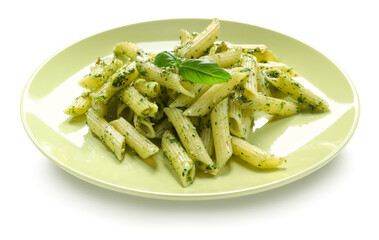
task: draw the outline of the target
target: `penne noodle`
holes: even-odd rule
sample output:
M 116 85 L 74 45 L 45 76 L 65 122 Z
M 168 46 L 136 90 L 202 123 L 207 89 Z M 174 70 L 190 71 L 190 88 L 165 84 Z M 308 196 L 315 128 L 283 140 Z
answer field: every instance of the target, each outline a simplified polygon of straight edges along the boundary
M 187 107 L 189 106 L 204 94 L 212 85 L 199 84 L 195 84 L 193 88 L 195 95 L 194 97 L 186 96 L 188 95 L 181 94 L 168 106 L 172 108 L 177 107 Z
M 134 113 L 133 120 L 134 126 L 137 130 L 139 132 L 148 138 L 155 138 L 156 136 L 154 128 L 154 122 L 152 122 L 150 118 L 146 117 L 141 117 L 135 114 Z
M 102 101 L 91 98 L 91 108 L 95 111 L 101 116 L 105 119 L 108 113 L 108 109 L 106 104 Z
M 183 115 L 181 110 L 176 108 L 165 108 L 164 111 L 170 121 L 174 127 L 184 147 L 191 158 L 195 159 L 204 163 L 208 166 L 212 166 L 214 165 L 212 160 L 208 154 L 201 139 L 192 123 L 187 116 Z
M 156 66 L 152 63 L 148 62 L 137 62 L 137 68 L 140 73 L 141 74 L 147 79 L 158 82 L 160 85 L 176 91 L 191 97 L 194 97 L 194 93 L 192 91 L 192 86 L 191 82 L 183 80 L 178 74 L 168 72 Z
M 259 148 L 239 138 L 235 137 L 232 136 L 232 140 L 233 154 L 252 165 L 258 168 L 275 168 L 279 166 L 285 162 L 285 159 L 281 157 L 278 157 Z
M 281 99 L 270 97 L 269 97 L 262 95 L 258 95 L 258 96 L 251 100 L 239 100 L 238 103 L 242 108 L 254 109 L 255 110 L 262 111 L 278 116 L 286 117 L 291 116 L 297 114 L 300 110 L 300 109 L 297 103 L 292 102 Z
M 120 96 L 121 100 L 129 106 L 137 116 L 146 117 L 155 117 L 158 113 L 158 106 L 147 98 L 140 94 L 133 86 L 129 86 L 124 90 L 120 93 Z
M 215 18 L 216 19 L 213 19 L 210 25 L 193 39 L 193 40 L 188 42 L 183 46 L 177 50 L 177 55 L 188 59 L 195 58 L 197 58 L 203 55 L 209 47 L 213 46 L 212 45 L 217 39 L 219 35 L 220 29 L 220 25 L 219 20 Z
M 241 66 L 243 67 L 250 68 L 251 70 L 248 76 L 243 84 L 243 95 L 247 98 L 249 99 L 255 97 L 258 93 L 258 86 L 257 79 L 259 74 L 260 74 L 257 61 L 255 57 L 251 55 L 244 55 L 241 59 Z
M 196 169 L 193 161 L 187 153 L 179 141 L 175 137 L 171 131 L 165 131 L 162 138 L 162 148 L 164 153 L 167 157 L 171 163 L 177 174 L 183 186 L 186 187 L 193 183 L 194 178 Z
M 225 68 L 229 68 L 236 64 L 240 61 L 242 54 L 242 50 L 240 49 L 233 49 L 225 52 L 212 54 L 213 55 L 207 55 L 200 58 L 201 59 L 207 59 L 217 63 L 220 67 Z
M 133 121 L 133 117 L 134 113 L 133 111 L 128 105 L 121 101 L 119 101 L 117 107 L 117 111 L 116 118 L 120 118 L 121 117 L 128 121 L 128 122 L 132 122 Z
M 87 110 L 91 107 L 92 100 L 89 96 L 89 91 L 87 90 L 85 90 L 81 95 L 77 97 L 71 105 L 64 110 L 64 113 L 75 117 L 78 116 L 85 114 Z
M 137 63 L 133 62 L 130 64 L 126 64 L 122 67 L 108 79 L 106 83 L 92 93 L 91 95 L 93 99 L 104 101 L 105 103 L 109 102 L 109 101 L 118 91 L 131 84 L 131 82 L 137 78 L 139 73 L 136 69 L 136 64 Z
M 87 120 L 87 124 L 90 130 L 106 144 L 115 154 L 119 161 L 123 160 L 125 153 L 125 137 L 123 136 L 111 125 L 100 115 L 94 110 L 91 107 L 87 112 L 86 118 Z
M 123 62 L 117 59 L 111 58 L 107 58 L 103 59 L 99 58 L 96 63 L 95 66 L 91 67 L 91 69 L 90 73 L 84 76 L 78 83 L 81 86 L 88 89 L 96 89 L 103 85 L 113 73 L 115 73 L 123 64 Z
M 289 77 L 299 77 L 300 75 L 296 72 L 294 71 L 292 67 L 290 67 L 287 65 L 281 62 L 275 62 L 269 61 L 271 62 L 263 63 L 259 63 L 259 68 L 262 71 L 266 69 L 274 68 L 279 70 L 281 71 Z
M 229 128 L 228 107 L 228 100 L 229 99 L 225 98 L 216 105 L 212 111 L 210 117 L 212 128 L 215 155 L 216 157 L 216 164 L 217 168 L 216 172 L 219 172 L 225 165 L 233 153 L 230 132 Z
M 207 115 L 201 118 L 200 123 L 200 132 L 199 134 L 202 141 L 207 151 L 208 155 L 212 157 L 212 156 L 214 153 L 214 145 L 212 133 L 212 127 L 210 118 L 210 114 Z
M 140 78 L 134 81 L 134 87 L 143 95 L 150 98 L 157 98 L 160 93 L 160 87 L 159 83 L 153 81 L 149 82 L 144 79 Z
M 241 48 L 243 52 L 248 53 L 254 55 L 259 63 L 263 62 L 267 62 L 271 61 L 276 62 L 280 62 L 280 59 L 276 56 L 275 56 L 271 50 L 267 48 L 267 46 L 261 44 L 255 45 L 232 44 L 231 44 L 229 44 L 228 47 L 232 49 L 239 48 Z
M 191 116 L 197 116 L 201 117 L 208 113 L 214 106 L 228 95 L 236 85 L 240 84 L 243 80 L 248 74 L 250 70 L 245 68 L 234 68 L 230 71 L 231 77 L 227 82 L 221 84 L 217 84 L 213 85 L 199 98 L 188 108 L 184 111 L 184 115 Z
M 245 108 L 245 110 L 237 101 L 229 99 L 229 104 L 228 114 L 229 120 L 229 129 L 231 134 L 238 137 L 245 139 L 247 138 L 250 132 L 252 123 L 252 115 L 254 111 L 254 109 Z
M 149 157 L 153 155 L 159 151 L 159 148 L 143 135 L 139 132 L 127 121 L 123 118 L 122 117 L 109 123 L 119 132 L 125 137 L 125 141 L 127 145 L 131 147 L 140 157 L 144 159 Z
M 162 138 L 163 135 L 166 130 L 173 130 L 173 126 L 172 125 L 168 119 L 167 117 L 159 122 L 154 126 L 155 136 L 157 138 Z
M 130 61 L 134 61 L 140 56 L 144 54 L 141 50 L 135 43 L 129 42 L 122 42 L 116 44 L 113 49 L 114 56 L 119 59 L 125 63 L 129 62 Z
M 326 111 L 329 107 L 328 103 L 323 99 L 315 94 L 298 82 L 291 77 L 286 76 L 283 72 L 277 69 L 268 69 L 263 71 L 264 76 L 269 82 L 281 91 L 286 94 L 290 96 L 300 104 L 306 108 L 313 111 Z
M 180 38 L 181 44 L 182 46 L 193 40 L 193 36 L 187 31 L 183 29 L 181 29 L 180 32 Z

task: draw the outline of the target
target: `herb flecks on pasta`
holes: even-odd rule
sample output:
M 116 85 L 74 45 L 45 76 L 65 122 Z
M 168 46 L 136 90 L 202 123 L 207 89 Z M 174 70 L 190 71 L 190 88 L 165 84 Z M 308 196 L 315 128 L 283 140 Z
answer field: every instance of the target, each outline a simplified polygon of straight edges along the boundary
M 191 33 L 184 29 L 180 29 L 180 46 L 158 53 L 145 52 L 134 43 L 126 41 L 113 45 L 113 57 L 99 58 L 90 69 L 90 73 L 85 76 L 77 83 L 85 89 L 63 112 L 74 117 L 85 115 L 88 128 L 116 155 L 119 161 L 123 160 L 127 145 L 143 159 L 153 157 L 160 150 L 156 142 L 161 144 L 162 149 L 183 187 L 190 186 L 194 181 L 198 172 L 204 172 L 217 176 L 229 162 L 233 161 L 232 154 L 257 168 L 277 168 L 287 161 L 283 157 L 277 156 L 249 143 L 247 139 L 253 134 L 252 128 L 258 115 L 266 114 L 268 122 L 275 116 L 280 118 L 293 117 L 303 110 L 318 112 L 328 110 L 329 103 L 299 83 L 297 78 L 302 76 L 291 67 L 282 62 L 267 46 L 260 44 L 233 44 L 218 40 L 220 31 L 220 23 L 218 19 L 213 19 L 209 26 L 199 33 Z

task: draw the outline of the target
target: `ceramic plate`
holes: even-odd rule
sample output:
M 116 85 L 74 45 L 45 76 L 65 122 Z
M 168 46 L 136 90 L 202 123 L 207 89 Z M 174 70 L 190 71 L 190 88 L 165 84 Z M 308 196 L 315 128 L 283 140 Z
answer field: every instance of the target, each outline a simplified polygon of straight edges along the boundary
M 189 31 L 201 31 L 210 23 L 210 19 L 176 19 L 147 22 L 125 26 L 100 33 L 80 41 L 55 54 L 40 66 L 29 80 L 24 90 L 21 101 L 21 115 L 24 126 L 29 136 L 36 146 L 50 159 L 63 169 L 84 180 L 105 188 L 129 194 L 153 198 L 190 200 L 199 199 L 210 199 L 232 197 L 260 192 L 284 185 L 307 175 L 323 166 L 333 158 L 343 147 L 351 137 L 357 125 L 359 114 L 359 103 L 356 91 L 351 81 L 338 66 L 325 56 L 304 43 L 282 34 L 256 26 L 234 22 L 221 21 L 221 31 L 219 39 L 233 43 L 250 44 L 265 44 L 286 63 L 307 79 L 304 84 L 329 102 L 330 112 L 313 114 L 304 112 L 294 116 L 270 122 L 260 127 L 258 122 L 248 140 L 259 147 L 286 158 L 287 162 L 283 167 L 276 170 L 262 171 L 250 166 L 233 156 L 218 176 L 198 175 L 191 187 L 183 188 L 164 155 L 162 151 L 147 160 L 142 160 L 129 149 L 124 160 L 120 163 L 110 151 L 95 137 L 91 134 L 85 124 L 85 118 L 69 118 L 62 112 L 82 90 L 77 84 L 78 80 L 89 71 L 89 67 L 97 58 L 111 55 L 114 44 L 124 41 L 133 41 L 147 51 L 169 50 L 178 43 L 179 30 L 183 28 Z

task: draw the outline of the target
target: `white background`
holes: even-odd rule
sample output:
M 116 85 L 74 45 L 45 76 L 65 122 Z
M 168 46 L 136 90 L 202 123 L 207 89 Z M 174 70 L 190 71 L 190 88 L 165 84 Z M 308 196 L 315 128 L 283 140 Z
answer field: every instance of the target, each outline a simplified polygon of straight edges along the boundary
M 213 2 L 199 1 L 126 1 L 35 1 L 0 1 L 0 23 L 1 27 L 0 50 L 2 112 L 1 116 L 0 213 L 0 239 L 132 239 L 165 237 L 181 239 L 218 238 L 275 239 L 348 239 L 379 239 L 378 227 L 379 203 L 378 191 L 379 177 L 378 136 L 378 60 L 379 48 L 378 27 L 379 17 L 373 1 L 237 1 Z M 78 40 L 108 29 L 143 21 L 170 18 L 210 18 L 214 17 L 257 25 L 281 32 L 303 41 L 327 54 L 333 60 L 348 74 L 357 88 L 361 103 L 361 116 L 357 130 L 351 140 L 335 159 L 318 171 L 300 180 L 280 188 L 249 196 L 223 200 L 189 202 L 156 200 L 125 195 L 100 188 L 78 179 L 63 171 L 38 151 L 27 136 L 21 124 L 19 110 L 21 92 L 29 77 L 42 62 L 57 51 Z

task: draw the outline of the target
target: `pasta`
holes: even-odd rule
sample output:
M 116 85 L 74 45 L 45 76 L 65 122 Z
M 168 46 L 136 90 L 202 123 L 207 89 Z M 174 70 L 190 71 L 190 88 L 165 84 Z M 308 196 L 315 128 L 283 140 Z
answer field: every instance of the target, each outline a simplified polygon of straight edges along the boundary
M 172 108 L 175 107 L 188 107 L 206 92 L 211 86 L 212 85 L 195 84 L 195 85 L 193 88 L 195 95 L 196 96 L 192 97 L 182 94 L 177 97 L 177 98 L 168 106 Z
M 212 156 L 214 153 L 214 143 L 212 133 L 211 123 L 210 118 L 210 114 L 207 115 L 202 118 L 201 117 L 200 126 L 200 134 L 199 134 L 204 145 L 207 151 L 209 156 Z
M 181 144 L 170 131 L 165 131 L 162 138 L 162 148 L 165 154 L 168 158 L 172 164 L 172 165 L 176 171 L 178 176 L 182 183 L 185 188 L 192 183 L 194 179 L 196 168 L 194 163 Z
M 232 66 L 240 61 L 242 54 L 242 50 L 237 48 L 235 49 L 229 50 L 225 52 L 208 55 L 201 57 L 201 59 L 207 59 L 217 63 L 220 67 L 225 68 L 231 67 Z
M 193 116 L 197 116 L 201 117 L 208 113 L 215 105 L 226 97 L 231 92 L 234 87 L 242 82 L 244 78 L 248 75 L 249 69 L 241 68 L 234 68 L 230 71 L 231 77 L 227 82 L 221 84 L 213 85 L 199 98 L 190 106 L 185 110 L 184 115 Z
M 211 120 L 214 145 L 216 160 L 217 171 L 219 171 L 224 167 L 226 163 L 232 155 L 233 153 L 230 133 L 229 129 L 228 106 L 228 100 L 229 99 L 225 98 L 215 106 L 210 116 L 210 120 Z
M 201 56 L 208 48 L 212 46 L 212 45 L 217 39 L 219 35 L 220 29 L 220 24 L 218 19 L 214 19 L 208 27 L 194 38 L 192 41 L 188 41 L 177 51 L 177 55 L 188 59 L 193 58 L 197 58 Z
M 300 84 L 296 79 L 301 76 L 292 67 L 282 63 L 268 46 L 261 44 L 233 44 L 217 40 L 220 32 L 220 23 L 218 19 L 214 19 L 203 31 L 191 33 L 184 29 L 180 29 L 180 43 L 170 51 L 163 51 L 159 53 L 149 53 L 140 48 L 138 44 L 126 41 L 113 45 L 113 57 L 99 58 L 90 69 L 90 73 L 79 80 L 79 85 L 85 89 L 63 112 L 73 117 L 85 115 L 88 128 L 113 152 L 119 161 L 123 161 L 126 146 L 132 148 L 137 155 L 143 159 L 153 157 L 162 149 L 183 187 L 188 187 L 194 182 L 197 173 L 203 172 L 211 176 L 219 174 L 233 160 L 232 155 L 236 156 L 257 168 L 276 168 L 285 163 L 286 159 L 253 145 L 247 141 L 254 132 L 253 124 L 263 117 L 269 122 L 276 116 L 282 118 L 294 116 L 305 109 L 309 111 L 328 111 L 328 102 Z
M 104 101 L 106 104 L 112 97 L 112 96 L 122 89 L 126 86 L 130 85 L 131 82 L 136 79 L 139 73 L 136 69 L 136 64 L 137 63 L 133 62 L 129 64 L 126 64 L 114 73 L 102 86 L 91 94 L 93 99 L 98 100 Z
M 118 119 L 110 122 L 111 125 L 119 132 L 124 136 L 125 136 L 125 141 L 127 145 L 131 147 L 134 151 L 136 151 L 139 156 L 144 159 L 149 157 L 159 151 L 159 148 L 148 139 L 136 130 L 134 126 L 127 121 L 121 117 L 121 118 Z
M 165 131 L 168 130 L 173 130 L 173 126 L 172 125 L 168 119 L 169 118 L 166 118 L 162 120 L 154 126 L 155 136 L 157 138 L 162 138 Z
M 123 158 L 125 153 L 125 137 L 123 136 L 115 129 L 100 115 L 94 110 L 91 107 L 87 112 L 86 118 L 87 124 L 90 130 L 97 136 L 114 152 L 116 156 L 120 162 Z
M 191 97 L 194 97 L 194 93 L 192 91 L 192 84 L 188 81 L 183 80 L 179 75 L 175 73 L 171 73 L 167 72 L 156 66 L 152 63 L 148 62 L 138 62 L 137 65 L 139 72 L 142 72 L 145 77 L 150 80 L 158 82 L 161 85 L 178 92 Z
M 160 85 L 156 82 L 149 82 L 142 78 L 140 78 L 136 80 L 135 79 L 134 86 L 141 94 L 150 98 L 155 98 L 159 96 L 160 92 Z
M 243 100 L 237 100 L 239 105 L 243 108 L 254 109 L 259 111 L 263 111 L 274 115 L 285 117 L 291 116 L 297 114 L 300 110 L 299 105 L 294 102 L 267 96 L 260 94 L 251 100 L 247 100 L 243 98 L 241 99 Z
M 286 75 L 278 69 L 270 69 L 263 71 L 266 79 L 279 90 L 287 94 L 297 101 L 300 104 L 311 110 L 322 111 L 326 110 L 329 106 L 327 102 L 296 81 L 293 78 Z
M 166 115 L 174 127 L 184 147 L 187 151 L 190 156 L 195 159 L 209 166 L 213 166 L 214 164 L 212 160 L 208 154 L 201 139 L 192 123 L 187 116 L 183 115 L 182 110 L 175 108 L 165 108 L 164 110 Z
M 133 121 L 134 125 L 138 132 L 149 138 L 155 138 L 156 136 L 155 130 L 154 127 L 154 122 L 152 122 L 150 118 L 146 117 L 141 117 L 134 114 L 133 117 Z
M 89 74 L 84 76 L 78 83 L 81 86 L 85 88 L 91 89 L 95 89 L 103 85 L 113 73 L 117 71 L 117 69 L 121 67 L 123 64 L 121 60 L 114 58 L 109 58 L 101 59 L 99 58 Z
M 236 101 L 230 99 L 229 102 L 228 116 L 229 120 L 229 125 L 230 133 L 235 136 L 245 139 L 247 138 L 250 132 L 251 127 L 252 123 L 252 116 L 254 112 L 254 108 L 244 108 Z
M 259 168 L 274 168 L 280 166 L 285 160 L 284 158 L 280 157 L 278 157 L 263 150 L 247 142 L 246 141 L 236 137 L 232 137 L 232 141 L 233 153 L 234 154 L 252 165 Z
M 243 85 L 243 95 L 247 98 L 249 99 L 255 97 L 258 93 L 258 76 L 259 74 L 258 63 L 256 59 L 253 55 L 247 55 L 247 54 L 242 57 L 241 61 L 241 65 L 244 67 L 250 68 L 251 70 L 248 75 Z
M 64 110 L 64 114 L 65 113 L 72 116 L 79 116 L 85 114 L 89 108 L 90 108 L 92 103 L 92 99 L 89 96 L 89 91 L 87 90 L 85 90 L 81 95 L 77 97 L 71 105 Z
M 136 115 L 143 117 L 152 117 L 156 116 L 158 112 L 158 105 L 152 102 L 141 94 L 132 86 L 130 86 L 123 90 L 120 94 L 120 99 L 128 105 L 133 111 Z

